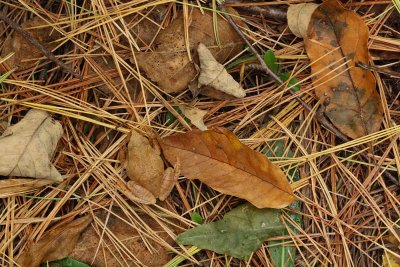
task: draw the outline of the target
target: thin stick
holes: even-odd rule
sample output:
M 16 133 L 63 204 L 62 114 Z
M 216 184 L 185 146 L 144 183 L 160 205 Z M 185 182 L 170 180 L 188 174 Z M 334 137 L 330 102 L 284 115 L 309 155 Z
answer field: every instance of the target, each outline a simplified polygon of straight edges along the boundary
M 256 57 L 260 64 L 259 69 L 260 69 L 269 75 L 277 82 L 280 84 L 284 83 L 266 64 L 264 60 L 255 49 L 253 45 L 249 41 L 233 20 L 227 13 L 226 8 L 222 5 L 218 5 L 222 13 L 232 27 L 239 35 L 247 45 L 252 53 Z M 322 112 L 318 112 L 316 118 L 323 126 L 332 132 L 343 141 L 347 142 L 351 140 L 346 136 L 338 129 L 331 123 L 328 120 Z M 311 106 L 304 101 L 293 91 L 289 89 L 289 91 L 294 97 L 306 110 L 310 112 L 312 110 Z M 399 181 L 392 175 L 389 172 L 385 171 L 386 177 L 398 186 L 400 185 Z M 363 158 L 368 160 L 368 156 L 363 153 L 359 153 Z M 360 149 L 356 147 L 353 148 L 357 151 L 360 151 Z
M 0 11 L 0 20 L 2 20 L 6 23 L 13 29 L 17 32 L 29 43 L 35 47 L 43 53 L 45 57 L 46 57 L 52 61 L 67 72 L 71 74 L 75 77 L 82 81 L 83 80 L 82 76 L 74 71 L 73 69 L 62 62 L 55 57 L 54 54 L 45 47 L 37 40 L 30 34 L 21 27 L 20 25 L 9 18 L 7 16 L 3 11 Z

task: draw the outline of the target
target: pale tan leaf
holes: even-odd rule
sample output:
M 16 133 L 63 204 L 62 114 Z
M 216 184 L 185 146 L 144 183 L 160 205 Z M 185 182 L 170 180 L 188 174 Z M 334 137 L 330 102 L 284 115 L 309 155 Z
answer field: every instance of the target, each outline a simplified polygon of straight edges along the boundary
M 50 162 L 56 148 L 57 144 L 63 133 L 62 125 L 50 117 L 47 112 L 33 109 L 32 108 L 20 122 L 12 126 L 8 127 L 0 138 L 0 146 L 1 150 L 0 159 L 0 175 L 7 176 L 20 176 L 38 178 L 50 179 L 58 182 L 63 180 L 62 176 Z
M 179 107 L 185 117 L 189 119 L 193 125 L 195 125 L 198 129 L 203 131 L 208 129 L 203 120 L 204 117 L 207 113 L 207 111 L 185 105 L 180 105 Z
M 240 142 L 235 135 L 224 129 L 218 129 L 215 131 L 211 130 L 203 131 L 196 130 L 185 133 L 176 134 L 162 139 L 160 142 L 164 155 L 171 164 L 175 164 L 178 159 L 180 161 L 182 174 L 191 179 L 198 179 L 220 192 L 236 196 L 247 200 L 259 208 L 282 208 L 287 206 L 295 199 L 290 186 L 283 172 L 277 167 L 271 163 L 265 155 L 252 150 Z
M 86 216 L 74 220 L 61 226 L 52 229 L 38 241 L 30 245 L 17 259 L 17 263 L 22 267 L 35 267 L 43 263 L 67 257 L 73 250 L 78 241 L 81 234 L 90 223 L 92 220 L 91 216 Z
M 200 65 L 201 70 L 200 75 L 198 79 L 199 86 L 210 86 L 214 88 L 225 93 L 232 95 L 238 98 L 243 98 L 246 94 L 244 90 L 239 83 L 235 81 L 231 75 L 226 71 L 223 65 L 216 61 L 212 54 L 204 44 L 200 43 L 197 50 L 199 55 Z
M 310 20 L 312 15 L 315 10 L 320 5 L 313 3 L 301 3 L 303 4 L 290 5 L 288 9 L 287 15 L 288 25 L 290 30 L 298 37 L 304 38 L 306 35 Z

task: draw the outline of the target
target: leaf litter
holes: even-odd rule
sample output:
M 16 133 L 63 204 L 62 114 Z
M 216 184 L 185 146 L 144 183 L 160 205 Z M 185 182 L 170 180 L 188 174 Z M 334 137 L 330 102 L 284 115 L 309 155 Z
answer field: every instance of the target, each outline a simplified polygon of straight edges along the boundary
M 294 255 L 296 265 L 316 265 L 355 266 L 360 262 L 367 266 L 380 265 L 398 252 L 384 246 L 380 237 L 388 232 L 398 239 L 395 223 L 398 217 L 396 210 L 398 203 L 396 187 L 380 174 L 398 168 L 396 137 L 399 133 L 394 81 L 375 74 L 385 117 L 381 132 L 351 126 L 358 136 L 340 129 L 355 141 L 342 144 L 316 120 L 313 111 L 309 112 L 267 76 L 256 70 L 248 70 L 243 59 L 251 57 L 240 39 L 219 12 L 208 11 L 207 4 L 201 8 L 157 1 L 152 3 L 116 1 L 110 0 L 98 5 L 91 0 L 68 10 L 70 3 L 47 5 L 33 4 L 28 6 L 6 4 L 6 15 L 21 25 L 39 14 L 44 27 L 60 34 L 63 45 L 59 57 L 85 78 L 80 80 L 49 65 L 45 67 L 39 64 L 43 55 L 35 55 L 27 69 L 19 69 L 1 81 L 1 119 L 14 126 L 24 117 L 25 105 L 36 106 L 61 115 L 64 134 L 58 144 L 56 156 L 50 159 L 66 178 L 61 184 L 51 184 L 44 180 L 22 180 L 1 179 L 10 183 L 2 197 L 5 213 L 0 222 L 2 255 L 12 262 L 35 240 L 40 241 L 57 221 L 78 214 L 97 214 L 97 208 L 106 213 L 95 227 L 94 252 L 82 250 L 91 262 L 96 253 L 104 258 L 100 266 L 109 260 L 118 266 L 148 266 L 155 257 L 142 252 L 167 252 L 162 265 L 174 255 L 190 267 L 198 263 L 224 266 L 225 258 L 206 250 L 177 248 L 174 238 L 203 220 L 207 225 L 221 223 L 231 210 L 243 202 L 244 196 L 234 197 L 197 180 L 201 176 L 196 173 L 192 177 L 183 171 L 178 181 L 179 172 L 171 173 L 170 168 L 180 164 L 184 171 L 188 157 L 179 157 L 182 162 L 176 162 L 176 153 L 159 154 L 162 164 L 162 176 L 167 173 L 168 186 L 149 178 L 148 183 L 156 187 L 174 188 L 164 202 L 152 200 L 153 205 L 142 205 L 132 193 L 130 198 L 127 183 L 136 182 L 127 176 L 125 163 L 117 157 L 126 146 L 127 134 L 134 129 L 145 130 L 147 136 L 160 136 L 159 140 L 167 140 L 188 132 L 193 119 L 174 109 L 180 104 L 207 111 L 207 128 L 223 127 L 234 133 L 225 135 L 231 142 L 221 155 L 233 147 L 252 150 L 250 159 L 258 159 L 266 147 L 273 146 L 275 140 L 285 139 L 285 150 L 293 151 L 293 157 L 281 157 L 273 163 L 283 172 L 279 176 L 290 184 L 301 203 L 302 227 L 278 233 L 277 242 L 284 240 L 280 255 L 291 254 L 286 243 L 300 251 Z M 279 18 L 269 17 L 273 8 L 284 10 L 287 6 L 277 2 L 271 6 L 255 7 L 256 13 L 239 2 L 240 14 L 230 10 L 237 24 L 262 55 L 270 49 L 279 59 L 277 72 L 292 87 L 294 77 L 299 81 L 297 95 L 312 106 L 318 105 L 316 98 L 321 98 L 314 89 L 319 77 L 311 66 L 313 85 L 309 73 L 309 60 L 302 48 L 305 41 L 294 37 L 286 28 L 286 22 Z M 387 64 L 392 62 L 379 52 L 399 50 L 392 19 L 395 10 L 387 3 L 374 6 L 371 2 L 357 2 L 345 3 L 345 8 L 362 16 L 370 28 L 369 45 L 375 55 L 364 64 Z M 242 62 L 229 69 L 229 74 L 246 89 L 246 98 L 236 99 L 210 87 L 197 90 L 198 68 L 199 62 L 197 49 L 200 42 L 209 48 L 219 63 Z M 268 246 L 262 246 L 264 238 L 259 237 L 260 241 L 246 252 L 247 263 L 229 257 L 230 265 L 256 264 L 262 266 L 285 264 L 289 261 L 278 262 Z M 126 237 L 107 227 L 111 221 L 111 206 L 118 206 L 124 214 L 117 223 L 124 233 L 133 233 L 136 244 L 134 249 L 122 242 Z M 12 31 L 9 25 L 0 24 L 0 34 L 3 41 Z M 290 170 L 294 167 L 302 173 L 302 180 L 295 181 Z M 367 158 L 359 158 L 353 151 L 369 148 Z M 18 63 L 8 66 L 0 64 L 0 73 L 6 73 Z M 285 224 L 293 220 L 286 216 L 293 208 L 282 210 Z M 238 153 L 232 166 L 241 162 L 243 154 Z M 332 58 L 330 53 L 320 55 L 321 61 Z M 329 103 L 325 101 L 326 110 L 321 114 L 329 115 Z M 105 66 L 92 60 L 107 59 Z M 92 242 L 82 238 L 82 248 Z M 167 122 L 169 113 L 178 119 Z M 221 244 L 214 251 L 226 252 Z M 143 24 L 152 25 L 145 32 Z M 336 62 L 344 62 L 341 55 Z M 41 85 L 37 82 L 39 78 L 45 82 Z M 26 51 L 35 49 L 28 45 Z M 388 67 L 396 70 L 395 64 Z

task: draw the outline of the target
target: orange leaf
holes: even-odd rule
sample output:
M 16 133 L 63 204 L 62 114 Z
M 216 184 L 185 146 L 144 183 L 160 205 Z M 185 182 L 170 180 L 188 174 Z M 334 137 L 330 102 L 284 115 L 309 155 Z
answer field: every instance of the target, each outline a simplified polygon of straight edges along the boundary
M 282 208 L 290 204 L 295 198 L 283 172 L 269 161 L 266 156 L 252 150 L 240 142 L 238 138 L 232 133 L 224 129 L 218 129 L 215 131 L 211 130 L 203 131 L 196 130 L 163 138 L 160 142 L 164 155 L 171 164 L 175 164 L 179 157 L 181 173 L 191 179 L 198 179 L 220 192 L 236 196 L 247 200 L 259 208 Z
M 354 12 L 344 9 L 337 0 L 327 0 L 313 11 L 308 27 L 303 33 L 304 41 L 307 53 L 310 59 L 316 95 L 323 100 L 326 106 L 325 113 L 335 126 L 348 136 L 352 138 L 357 138 L 379 130 L 382 120 L 382 105 L 378 94 L 375 88 L 376 84 L 373 74 L 369 71 L 356 66 L 357 62 L 368 64 L 369 58 L 367 43 L 368 39 L 368 28 L 360 17 Z M 301 27 L 301 23 L 297 21 L 296 25 Z M 293 13 L 288 12 L 292 17 L 296 17 Z M 304 9 L 299 9 L 304 13 Z

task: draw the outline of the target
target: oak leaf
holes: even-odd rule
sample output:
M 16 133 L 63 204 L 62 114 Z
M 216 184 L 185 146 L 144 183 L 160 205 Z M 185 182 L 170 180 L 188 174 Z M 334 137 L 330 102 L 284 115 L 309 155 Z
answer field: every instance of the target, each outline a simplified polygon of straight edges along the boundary
M 181 169 L 181 173 L 185 176 L 191 179 L 198 179 L 220 192 L 236 196 L 247 200 L 259 208 L 283 208 L 290 204 L 295 198 L 288 182 L 283 172 L 269 161 L 267 157 L 249 148 L 240 142 L 238 138 L 232 133 L 224 129 L 202 131 L 194 130 L 189 132 L 172 135 L 160 140 L 160 144 L 164 155 L 169 162 L 174 165 L 177 160 L 180 160 Z
M 63 180 L 62 176 L 50 162 L 59 140 L 63 134 L 63 130 L 60 123 L 51 118 L 47 112 L 33 109 L 32 108 L 20 122 L 7 128 L 0 138 L 0 146 L 1 150 L 0 157 L 0 175 L 7 176 L 21 176 L 48 179 L 59 182 Z
M 138 66 L 142 69 L 151 80 L 157 83 L 162 90 L 168 93 L 183 91 L 193 79 L 194 80 L 198 73 L 192 60 L 188 57 L 188 53 L 186 45 L 185 28 L 183 24 L 184 16 L 182 12 L 178 12 L 178 16 L 158 35 L 154 42 L 155 48 L 153 52 L 140 52 L 135 55 Z M 197 61 L 196 52 L 197 46 L 200 41 L 209 47 L 213 47 L 212 52 L 214 57 L 220 62 L 225 61 L 233 55 L 238 54 L 243 46 L 242 40 L 225 20 L 218 18 L 218 25 L 217 25 L 220 42 L 219 48 L 215 39 L 213 19 L 213 13 L 208 11 L 202 11 L 197 8 L 193 8 L 190 12 L 188 32 L 189 49 L 193 60 Z M 234 9 L 229 9 L 229 12 L 235 13 Z
M 310 59 L 314 85 L 316 94 L 326 106 L 325 113 L 335 126 L 348 136 L 352 138 L 357 138 L 379 130 L 382 120 L 382 105 L 376 89 L 376 83 L 372 73 L 368 70 L 357 67 L 357 62 L 368 64 L 369 56 L 367 43 L 368 39 L 368 28 L 360 17 L 354 12 L 344 9 L 337 0 L 327 0 L 315 9 L 315 5 L 305 4 L 307 8 L 290 7 L 288 12 L 290 27 L 297 34 L 304 38 L 305 48 Z M 310 18 L 309 23 L 303 20 Z M 308 7 L 312 10 L 307 12 Z
M 92 220 L 91 216 L 86 216 L 74 220 L 62 226 L 52 229 L 38 241 L 30 245 L 17 259 L 17 263 L 22 267 L 33 267 L 40 266 L 40 264 L 46 262 L 64 258 L 68 256 L 73 250 L 78 241 L 81 234 L 91 222 Z

